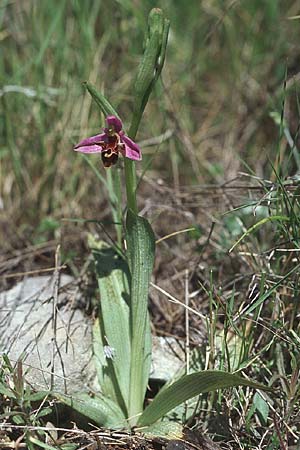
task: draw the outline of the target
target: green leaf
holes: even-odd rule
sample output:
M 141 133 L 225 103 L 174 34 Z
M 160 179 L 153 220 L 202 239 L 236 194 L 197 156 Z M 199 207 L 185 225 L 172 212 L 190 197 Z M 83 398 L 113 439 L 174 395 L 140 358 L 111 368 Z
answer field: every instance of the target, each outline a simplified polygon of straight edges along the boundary
M 104 394 L 108 395 L 119 404 L 126 416 L 128 413 L 129 395 L 130 369 L 131 345 L 130 340 L 130 320 L 129 305 L 130 301 L 129 288 L 129 280 L 130 276 L 127 264 L 114 249 L 103 242 L 91 242 L 90 238 L 90 244 L 93 248 L 92 252 L 94 257 L 96 273 L 100 292 L 100 316 L 99 318 L 100 330 L 99 334 L 95 328 L 99 324 L 95 324 L 94 330 L 94 349 L 95 355 L 98 360 L 98 370 L 100 378 L 101 389 Z M 107 352 L 111 351 L 111 357 Z
M 0 420 L 5 419 L 7 419 L 9 417 L 18 416 L 20 419 L 20 414 L 23 414 L 19 412 L 21 411 L 9 411 L 7 412 L 6 412 L 2 414 L 0 414 Z M 23 422 L 21 423 L 24 423 L 24 421 L 22 418 Z M 17 420 L 19 420 L 18 418 Z
M 42 409 L 36 414 L 35 413 L 30 415 L 30 420 L 34 421 L 34 420 L 39 418 L 44 417 L 52 413 L 52 408 L 50 407 L 46 407 Z
M 259 389 L 272 390 L 265 386 L 246 379 L 238 375 L 222 371 L 207 370 L 184 376 L 162 391 L 155 397 L 153 401 L 143 412 L 138 421 L 138 426 L 146 426 L 155 422 L 161 418 L 167 413 L 182 403 L 202 393 L 210 392 L 219 389 L 232 387 L 241 385 L 248 386 Z
M 76 450 L 79 446 L 81 444 L 72 443 L 71 442 L 64 444 L 60 445 L 60 449 L 58 450 Z
M 165 420 L 163 421 L 157 422 L 149 426 L 145 427 L 141 430 L 142 433 L 150 437 L 162 437 L 168 439 L 183 439 L 183 425 L 173 421 Z
M 266 424 L 268 418 L 269 412 L 269 406 L 267 402 L 263 399 L 259 393 L 255 393 L 253 400 L 253 406 L 254 404 L 256 410 L 264 425 Z
M 43 400 L 52 393 L 49 391 L 37 391 L 39 392 L 32 393 L 30 392 L 27 396 L 27 393 L 24 397 L 24 400 L 29 401 L 39 401 Z
M 115 392 L 115 388 L 113 379 L 110 375 L 104 349 L 105 345 L 102 335 L 100 321 L 98 317 L 94 323 L 92 330 L 93 350 L 93 359 L 95 366 L 100 389 L 105 396 L 112 399 L 117 402 L 118 401 Z
M 6 387 L 5 384 L 0 381 L 0 394 L 1 394 L 10 398 L 16 398 L 16 396 L 14 392 L 9 388 Z
M 93 351 L 94 362 L 96 366 L 97 374 L 98 379 L 101 390 L 102 389 L 103 381 L 103 367 L 106 366 L 106 362 L 104 350 L 104 345 L 102 336 L 101 332 L 100 323 L 99 317 L 98 319 L 97 317 L 94 323 L 92 331 Z M 107 394 L 106 392 L 103 393 Z
M 155 244 L 155 238 L 151 227 L 147 220 L 128 210 L 126 224 L 126 234 L 128 255 L 128 259 L 131 275 L 131 302 L 130 315 L 132 337 L 131 346 L 131 351 L 132 357 L 131 362 L 130 385 L 130 401 L 129 416 L 134 422 L 138 414 L 141 413 L 149 376 L 151 360 L 151 343 L 150 324 L 148 312 L 148 290 L 154 262 Z
M 79 446 L 81 444 L 71 443 L 70 442 L 65 444 L 60 445 L 60 450 L 76 450 Z
M 84 82 L 83 84 L 86 88 L 92 97 L 93 99 L 97 104 L 102 112 L 105 116 L 113 115 L 117 117 L 119 117 L 117 113 L 113 107 L 110 103 L 104 96 L 104 95 L 97 91 L 95 87 L 90 83 L 88 82 Z
M 15 424 L 20 425 L 26 424 L 25 423 L 25 419 L 21 416 L 20 412 L 19 414 L 15 415 L 12 416 L 12 420 Z
M 75 450 L 77 447 L 77 445 L 75 444 L 71 444 L 71 446 L 65 447 L 65 445 L 60 446 L 58 447 L 56 446 L 54 447 L 48 444 L 43 442 L 32 436 L 29 436 L 29 440 L 31 443 L 36 445 L 44 449 L 49 450 L 57 450 L 58 448 L 61 449 Z
M 116 403 L 104 397 L 91 397 L 87 394 L 83 393 L 72 396 L 56 393 L 52 393 L 53 396 L 63 403 L 77 411 L 92 420 L 98 425 L 110 428 L 122 428 L 127 426 L 126 420 L 122 411 Z

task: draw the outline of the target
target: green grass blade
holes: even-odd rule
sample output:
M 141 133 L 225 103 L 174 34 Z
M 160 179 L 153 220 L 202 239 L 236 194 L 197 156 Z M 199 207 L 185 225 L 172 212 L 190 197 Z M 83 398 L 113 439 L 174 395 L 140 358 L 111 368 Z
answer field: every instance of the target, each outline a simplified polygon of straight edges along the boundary
M 135 214 L 130 210 L 128 210 L 126 224 L 128 257 L 131 274 L 131 331 L 132 335 L 131 348 L 131 359 L 129 416 L 134 422 L 138 414 L 142 412 L 144 398 L 148 380 L 151 362 L 150 329 L 148 310 L 148 292 L 150 279 L 153 267 L 155 248 L 155 241 L 154 234 L 150 225 L 147 220 Z
M 232 387 L 242 385 L 260 389 L 271 390 L 263 385 L 262 385 L 246 379 L 236 374 L 232 374 L 224 371 L 207 370 L 184 376 L 162 391 L 155 397 L 153 401 L 144 411 L 138 421 L 138 426 L 147 426 L 157 421 L 170 411 L 184 402 L 202 393 L 210 392 L 219 389 Z
M 101 173 L 97 168 L 94 163 L 87 155 L 83 154 L 81 156 L 87 163 L 91 168 L 100 182 L 104 185 L 107 190 L 108 190 L 107 182 L 105 178 L 106 177 L 103 177 Z
M 66 0 L 65 0 L 60 3 L 59 7 L 54 9 L 55 13 L 51 23 L 50 24 L 39 51 L 34 61 L 35 64 L 38 65 L 42 62 L 45 52 L 49 46 L 51 41 L 51 38 L 55 32 L 55 31 L 59 26 L 63 16 L 66 4 Z
M 254 303 L 249 305 L 243 312 L 243 316 L 249 315 L 249 314 L 257 308 L 270 297 L 271 294 L 274 293 L 279 286 L 283 286 L 285 281 L 294 273 L 299 271 L 300 265 L 300 264 L 298 264 L 292 268 L 287 274 L 280 278 L 281 279 L 277 282 L 269 289 L 257 299 Z
M 236 241 L 234 245 L 230 248 L 229 253 L 231 253 L 234 248 L 247 236 L 253 232 L 258 228 L 263 225 L 269 222 L 289 222 L 290 218 L 286 216 L 281 216 L 277 215 L 279 216 L 273 216 L 267 217 L 261 220 L 252 226 Z

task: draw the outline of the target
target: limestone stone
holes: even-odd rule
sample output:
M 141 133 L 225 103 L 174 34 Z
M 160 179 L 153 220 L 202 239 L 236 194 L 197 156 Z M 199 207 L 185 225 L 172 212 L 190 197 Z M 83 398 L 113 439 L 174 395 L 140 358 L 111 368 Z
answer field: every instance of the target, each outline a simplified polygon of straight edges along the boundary
M 29 277 L 25 279 L 10 290 L 0 294 L 0 352 L 7 354 L 13 365 L 18 359 L 22 360 L 26 380 L 39 390 L 51 388 L 60 392 L 73 393 L 80 390 L 87 390 L 89 384 L 95 376 L 95 371 L 92 364 L 91 333 L 91 321 L 78 309 L 72 309 L 72 295 L 75 289 L 68 289 L 72 284 L 73 278 L 67 275 L 61 275 L 58 288 L 59 295 L 57 297 L 56 278 L 47 276 Z

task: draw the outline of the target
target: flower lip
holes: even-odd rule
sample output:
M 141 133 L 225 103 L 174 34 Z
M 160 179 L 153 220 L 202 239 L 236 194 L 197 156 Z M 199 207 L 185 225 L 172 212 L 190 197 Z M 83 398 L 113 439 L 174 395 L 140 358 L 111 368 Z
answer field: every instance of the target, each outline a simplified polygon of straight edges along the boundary
M 108 149 L 110 150 L 104 150 L 101 154 L 102 161 L 105 168 L 108 168 L 117 163 L 118 159 L 118 149 L 117 151 L 113 149 Z

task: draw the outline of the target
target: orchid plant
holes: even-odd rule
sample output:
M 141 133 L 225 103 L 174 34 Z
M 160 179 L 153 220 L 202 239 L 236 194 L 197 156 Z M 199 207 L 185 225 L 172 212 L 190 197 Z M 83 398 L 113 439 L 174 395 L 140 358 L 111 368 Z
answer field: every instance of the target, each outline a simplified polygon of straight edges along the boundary
M 142 151 L 134 141 L 147 101 L 163 67 L 167 43 L 169 23 L 160 9 L 155 9 L 150 12 L 148 23 L 149 29 L 144 54 L 139 67 L 134 87 L 134 108 L 131 125 L 127 135 L 123 128 L 123 123 L 109 101 L 90 84 L 84 84 L 105 117 L 106 126 L 100 134 L 83 139 L 73 149 L 84 154 L 100 153 L 103 164 L 109 177 L 115 177 L 115 168 L 120 156 L 124 157 L 124 162 L 127 202 L 126 220 L 124 226 L 126 247 L 120 251 L 104 242 L 89 238 L 94 259 L 100 294 L 100 314 L 95 323 L 93 337 L 94 357 L 100 389 L 100 393 L 91 396 L 81 394 L 71 397 L 59 394 L 55 395 L 62 401 L 70 405 L 100 425 L 115 428 L 138 426 L 147 427 L 154 424 L 175 407 L 201 393 L 232 386 L 245 385 L 264 389 L 264 387 L 246 379 L 239 375 L 220 371 L 202 371 L 185 375 L 162 389 L 152 402 L 144 409 L 145 396 L 149 378 L 151 359 L 151 336 L 148 309 L 148 291 L 154 261 L 155 243 L 154 233 L 148 221 L 139 215 L 136 198 L 137 186 L 136 163 L 142 160 Z

